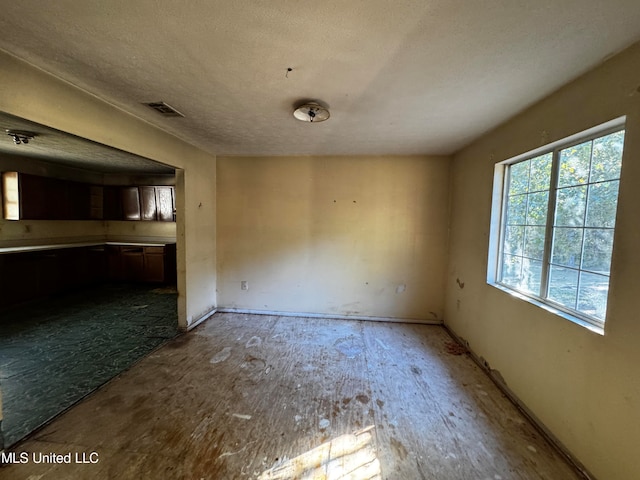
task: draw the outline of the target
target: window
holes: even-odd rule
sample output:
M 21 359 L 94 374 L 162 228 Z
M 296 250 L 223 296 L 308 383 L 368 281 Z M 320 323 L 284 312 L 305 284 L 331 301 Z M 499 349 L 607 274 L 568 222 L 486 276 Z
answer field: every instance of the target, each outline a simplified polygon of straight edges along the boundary
M 19 200 L 18 177 L 18 172 L 2 172 L 2 183 L 3 217 L 6 220 L 19 220 Z
M 574 137 L 501 164 L 497 179 L 503 181 L 496 192 L 500 197 L 499 203 L 494 199 L 494 218 L 499 218 L 499 229 L 493 232 L 489 282 L 515 291 L 527 298 L 544 304 L 597 327 L 603 328 L 605 322 L 618 193 L 624 138 L 624 125 L 618 122 L 616 126 L 585 133 L 579 140 Z M 495 208 L 501 212 L 496 217 Z

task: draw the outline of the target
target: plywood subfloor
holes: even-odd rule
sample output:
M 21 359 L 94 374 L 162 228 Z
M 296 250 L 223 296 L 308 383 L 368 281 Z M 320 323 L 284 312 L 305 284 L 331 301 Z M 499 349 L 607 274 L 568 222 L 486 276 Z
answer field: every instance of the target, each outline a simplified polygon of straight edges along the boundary
M 183 479 L 387 479 L 574 480 L 580 478 L 467 356 L 455 350 L 444 328 L 433 326 L 218 313 L 198 329 L 171 341 L 14 449 L 29 456 L 28 463 L 0 468 L 0 479 L 75 479 L 80 478 Z M 33 455 L 52 452 L 71 455 L 71 464 L 34 463 Z M 99 459 L 98 463 L 76 464 L 77 459 Z

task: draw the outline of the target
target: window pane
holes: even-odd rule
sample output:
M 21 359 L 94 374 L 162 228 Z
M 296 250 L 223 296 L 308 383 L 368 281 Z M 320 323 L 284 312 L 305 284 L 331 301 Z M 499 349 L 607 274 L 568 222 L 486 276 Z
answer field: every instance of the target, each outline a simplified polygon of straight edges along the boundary
M 595 140 L 593 146 L 593 155 L 590 181 L 595 182 L 614 179 L 618 179 L 620 175 L 624 137 L 624 131 L 620 131 Z
M 503 223 L 500 232 L 498 282 L 528 295 L 534 295 L 550 305 L 560 306 L 576 315 L 590 316 L 594 323 L 604 322 L 607 298 L 625 132 L 620 131 L 571 146 L 568 142 L 552 151 L 506 167 L 507 193 L 502 198 Z
M 554 266 L 550 267 L 548 298 L 570 308 L 575 309 L 577 296 L 578 271 L 570 269 Z
M 579 228 L 555 228 L 553 234 L 553 238 L 551 258 L 551 263 L 570 267 L 579 268 L 581 263 L 581 259 L 583 235 L 583 229 Z
M 530 194 L 528 199 L 527 214 L 527 225 L 546 225 L 548 200 L 548 192 L 541 192 Z
M 526 193 L 528 190 L 530 161 L 525 161 L 510 166 L 509 171 L 509 190 L 508 194 L 512 195 L 520 193 Z
M 610 271 L 610 264 L 613 245 L 613 241 L 614 229 L 585 229 L 585 240 L 584 255 L 582 269 L 609 275 Z
M 505 229 L 504 253 L 511 254 L 516 254 L 521 255 L 523 250 L 524 231 L 524 227 L 518 226 L 507 226 Z
M 586 184 L 589 180 L 589 171 L 591 152 L 591 147 L 592 141 L 587 142 L 561 150 L 560 155 L 558 186 L 561 187 Z
M 505 284 L 513 287 L 517 287 L 521 284 L 522 266 L 522 258 L 510 255 L 503 255 L 502 272 L 502 276 L 501 281 Z
M 531 226 L 527 226 L 525 229 L 524 256 L 535 259 L 542 260 L 544 251 L 545 227 Z
M 540 290 L 542 270 L 542 262 L 534 260 L 524 259 L 522 261 L 522 277 L 521 288 L 526 292 L 531 293 L 536 295 L 540 295 Z
M 589 185 L 588 204 L 587 209 L 586 226 L 599 227 L 614 227 L 615 223 L 618 193 L 619 181 L 610 181 L 596 184 Z
M 578 297 L 578 310 L 584 313 L 592 316 L 604 321 L 606 313 L 607 299 L 609 284 L 609 277 L 605 276 L 582 272 L 580 278 L 580 289 Z
M 526 193 L 509 197 L 508 201 L 507 214 L 507 225 L 524 225 L 526 215 L 527 197 Z
M 584 222 L 584 217 L 585 213 L 587 186 L 564 188 L 557 191 L 555 226 L 582 226 Z
M 530 176 L 530 183 L 529 190 L 530 192 L 539 191 L 544 191 L 549 189 L 553 155 L 550 151 L 550 153 L 531 159 Z

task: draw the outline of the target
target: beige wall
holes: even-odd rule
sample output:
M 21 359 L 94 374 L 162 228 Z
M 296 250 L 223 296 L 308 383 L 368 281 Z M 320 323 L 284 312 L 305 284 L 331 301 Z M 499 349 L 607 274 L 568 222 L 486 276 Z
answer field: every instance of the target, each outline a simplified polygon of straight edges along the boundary
M 50 221 L 42 220 L 8 221 L 0 220 L 0 248 L 21 246 L 87 242 L 106 242 L 106 227 L 104 221 Z
M 33 245 L 44 245 L 91 242 L 124 242 L 155 242 L 162 243 L 175 241 L 176 235 L 176 224 L 172 222 L 112 221 L 57 221 L 35 220 L 11 221 L 0 220 L 0 248 Z
M 449 160 L 443 157 L 259 157 L 249 158 L 218 158 L 218 298 L 220 307 L 258 310 L 437 320 L 442 319 L 446 249 Z M 248 281 L 249 290 L 241 291 L 241 281 Z
M 159 242 L 159 243 L 176 241 L 176 222 L 138 221 L 104 221 L 106 241 L 126 241 L 149 242 Z
M 477 141 L 454 157 L 452 176 L 452 200 L 450 256 L 447 278 L 445 322 L 455 332 L 470 342 L 471 348 L 503 376 L 508 386 L 551 431 L 598 479 L 627 480 L 640 477 L 640 457 L 637 453 L 640 442 L 640 323 L 638 315 L 640 304 L 638 275 L 640 271 L 640 223 L 639 218 L 640 184 L 640 49 L 637 45 L 569 85 Z M 495 163 L 623 115 L 627 115 L 625 147 L 614 248 L 609 308 L 604 337 L 487 285 L 486 280 L 493 170 Z M 456 278 L 465 284 L 463 289 L 457 286 Z
M 138 119 L 107 103 L 29 65 L 5 53 L 0 51 L 0 110 L 13 115 L 129 152 L 184 170 L 183 185 L 177 188 L 178 217 L 177 228 L 179 232 L 182 227 L 183 236 L 178 235 L 178 251 L 179 322 L 184 329 L 215 308 L 216 301 L 215 294 L 216 279 L 215 266 L 215 157 L 185 143 L 179 139 Z
M 184 216 L 178 215 L 177 222 L 178 272 L 179 310 L 184 303 L 187 317 L 186 322 L 189 327 L 201 320 L 210 312 L 214 311 L 217 303 L 216 238 L 216 161 L 200 164 L 197 168 L 187 168 L 177 171 L 176 186 L 176 206 L 178 212 L 187 212 Z M 179 282 L 181 278 L 185 279 L 184 285 Z M 187 271 L 183 272 L 184 267 Z

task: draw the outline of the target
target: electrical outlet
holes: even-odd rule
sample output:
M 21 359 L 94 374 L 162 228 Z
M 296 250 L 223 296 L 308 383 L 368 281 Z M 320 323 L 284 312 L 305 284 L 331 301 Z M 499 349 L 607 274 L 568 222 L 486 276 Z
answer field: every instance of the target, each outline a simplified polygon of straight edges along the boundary
M 246 281 L 241 281 L 241 290 L 246 290 L 244 291 L 248 290 L 249 286 L 248 288 L 248 282 Z

